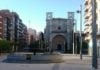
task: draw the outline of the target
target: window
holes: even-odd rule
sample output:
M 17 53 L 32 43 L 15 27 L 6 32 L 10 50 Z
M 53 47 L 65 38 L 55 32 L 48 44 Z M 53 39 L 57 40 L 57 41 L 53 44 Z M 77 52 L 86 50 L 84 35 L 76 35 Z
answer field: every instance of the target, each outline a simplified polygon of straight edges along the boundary
M 1 30 L 3 28 L 1 27 L 0 27 Z
M 59 30 L 62 28 L 59 26 L 58 29 Z
M 0 36 L 2 34 L 0 31 Z
M 3 17 L 1 16 L 0 16 L 1 19 Z
M 97 40 L 97 46 L 100 46 L 100 40 Z
M 0 20 L 0 25 L 2 23 Z

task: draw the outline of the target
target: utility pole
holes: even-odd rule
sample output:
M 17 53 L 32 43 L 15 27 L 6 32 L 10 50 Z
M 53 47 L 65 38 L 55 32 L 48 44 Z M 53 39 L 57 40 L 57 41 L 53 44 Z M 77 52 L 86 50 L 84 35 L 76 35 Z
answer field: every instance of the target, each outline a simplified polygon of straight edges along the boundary
M 82 61 L 82 5 L 80 5 L 80 10 L 77 11 L 77 13 L 80 13 L 80 58 Z
M 80 11 L 81 9 L 80 16 L 80 58 L 82 61 L 82 5 L 80 5 Z
M 74 24 L 75 22 L 75 52 L 77 55 L 77 21 L 76 18 Z
M 74 43 L 74 25 L 75 23 L 73 21 L 73 56 L 75 54 L 75 50 Z
M 97 30 L 96 25 L 96 0 L 92 0 L 92 39 L 93 47 L 92 60 L 92 64 L 93 70 L 97 69 L 98 68 L 97 63 L 97 48 L 96 35 L 96 31 L 97 33 L 96 28 Z

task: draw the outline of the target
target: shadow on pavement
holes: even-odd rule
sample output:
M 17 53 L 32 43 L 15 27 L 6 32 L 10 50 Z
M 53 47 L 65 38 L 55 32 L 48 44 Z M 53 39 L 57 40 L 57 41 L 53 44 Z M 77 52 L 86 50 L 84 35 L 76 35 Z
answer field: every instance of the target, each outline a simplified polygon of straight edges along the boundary
M 16 63 L 29 64 L 44 64 L 57 63 L 64 63 L 61 61 L 38 61 L 40 60 L 36 61 L 26 60 L 21 61 L 23 60 L 20 61 L 16 60 L 10 60 L 6 59 L 1 62 L 6 63 Z
M 24 59 L 26 60 L 22 60 L 15 58 L 8 58 L 12 56 L 10 55 L 6 55 L 8 56 L 4 59 L 0 61 L 3 63 L 16 63 L 29 64 L 44 64 L 57 63 L 63 63 L 65 61 L 57 60 L 54 61 L 50 60 L 30 60 Z

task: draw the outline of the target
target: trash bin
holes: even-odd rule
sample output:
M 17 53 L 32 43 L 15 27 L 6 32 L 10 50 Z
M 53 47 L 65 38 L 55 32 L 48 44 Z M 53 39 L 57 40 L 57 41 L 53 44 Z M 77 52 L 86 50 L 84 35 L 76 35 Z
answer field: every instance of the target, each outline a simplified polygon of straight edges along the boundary
M 31 56 L 33 56 L 31 54 L 27 54 L 26 56 L 26 60 L 31 60 Z

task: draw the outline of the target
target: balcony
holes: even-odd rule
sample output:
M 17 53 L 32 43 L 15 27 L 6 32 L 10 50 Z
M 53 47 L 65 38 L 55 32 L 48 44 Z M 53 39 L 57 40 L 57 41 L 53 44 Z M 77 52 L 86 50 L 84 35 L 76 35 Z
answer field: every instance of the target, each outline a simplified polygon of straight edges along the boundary
M 88 19 L 91 15 L 92 17 L 91 13 L 92 12 L 85 12 L 85 19 Z
M 90 17 L 87 15 L 85 15 L 85 19 L 88 19 Z
M 89 26 L 88 19 L 85 19 L 85 23 L 84 21 L 85 27 L 88 26 Z
M 85 8 L 85 12 L 88 12 L 88 6 L 85 6 L 84 10 Z
M 86 27 L 84 32 L 87 33 L 91 33 L 92 31 L 91 27 L 89 26 L 87 27 Z
M 92 7 L 90 5 L 86 7 L 84 16 L 86 17 L 87 16 L 91 16 L 92 14 L 91 10 L 92 12 Z
M 85 19 L 84 24 L 87 24 L 88 20 L 89 19 Z
M 85 12 L 87 12 L 91 10 L 92 8 L 91 4 L 89 4 L 85 6 Z
M 87 28 L 85 28 L 84 31 L 85 34 L 89 33 L 89 29 Z
M 88 0 L 85 0 L 85 5 L 88 5 Z
M 92 14 L 93 13 L 89 12 L 88 11 L 87 16 L 91 17 L 89 16 L 92 16 Z
M 89 5 L 88 10 L 88 12 L 92 12 L 92 7 L 93 6 Z
M 85 26 L 87 25 L 91 25 L 92 24 L 92 20 L 87 22 L 86 21 Z
M 92 0 L 85 0 L 88 1 L 89 4 L 93 3 L 92 2 Z
M 90 27 L 86 25 L 85 28 L 86 29 L 88 29 Z
M 84 33 L 86 34 L 90 33 L 86 31 L 88 30 L 84 30 Z
M 88 22 L 87 24 L 86 22 L 85 26 L 89 26 Z
M 85 37 L 85 40 L 87 40 L 91 39 L 91 36 L 89 35 Z
M 85 12 L 85 19 L 88 19 L 90 14 L 89 12 Z
M 84 32 L 86 35 L 88 33 L 88 29 L 85 29 Z
M 89 22 L 92 21 L 92 15 L 88 17 L 90 18 L 88 20 Z

